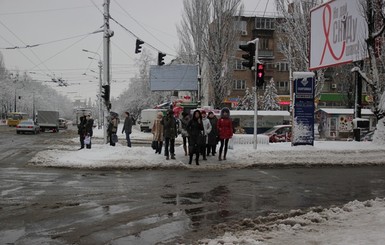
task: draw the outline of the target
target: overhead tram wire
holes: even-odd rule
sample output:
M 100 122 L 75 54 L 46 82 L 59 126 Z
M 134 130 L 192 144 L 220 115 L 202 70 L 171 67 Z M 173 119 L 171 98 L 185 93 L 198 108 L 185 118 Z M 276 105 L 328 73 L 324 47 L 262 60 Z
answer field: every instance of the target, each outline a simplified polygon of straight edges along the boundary
M 21 47 L 17 46 L 9 47 L 0 47 L 0 49 L 8 49 L 6 50 L 15 49 L 21 49 L 32 48 L 36 47 L 53 43 L 64 41 L 80 37 L 87 36 L 91 34 L 95 34 L 103 31 L 101 30 L 97 30 L 99 31 L 90 32 L 92 33 L 82 34 L 65 38 L 55 40 L 46 42 L 29 45 L 26 45 Z M 9 41 L 8 43 L 10 43 Z
M 30 14 L 36 13 L 49 12 L 64 11 L 66 10 L 79 9 L 93 7 L 90 5 L 84 5 L 86 6 L 72 7 L 65 8 L 53 9 L 35 10 L 27 11 L 17 12 L 5 13 L 1 13 L 0 11 L 0 16 L 13 15 Z
M 25 44 L 16 34 L 11 31 L 13 30 L 10 30 L 0 19 L 0 24 L 2 25 L 11 33 L 21 42 L 24 44 Z M 29 61 L 36 67 L 36 63 L 29 57 L 21 51 L 19 50 L 17 51 L 20 53 Z M 11 44 L 10 42 L 3 37 L 2 38 L 7 42 Z M 42 73 L 44 71 L 40 69 L 42 68 L 39 68 Z M 34 52 L 32 53 L 36 56 L 37 56 Z M 47 70 L 50 70 L 48 69 L 50 68 L 46 67 Z M 37 58 L 39 59 L 38 56 Z
M 109 18 L 122 28 L 128 32 L 133 36 L 138 39 L 142 40 L 141 38 L 136 35 L 131 31 L 127 28 L 112 17 L 110 13 L 110 15 Z M 142 25 L 131 16 L 130 15 L 119 3 L 115 1 L 116 4 L 131 18 L 147 32 L 151 34 L 149 35 L 153 35 L 145 29 Z M 158 52 L 160 52 L 173 57 L 177 57 L 175 55 L 168 53 L 163 52 L 156 48 L 152 45 L 147 42 L 145 42 L 146 45 L 150 47 L 154 50 Z M 93 0 L 89 0 L 102 15 L 104 15 L 104 12 L 97 6 Z M 168 47 L 168 46 L 161 41 L 155 37 L 153 37 L 163 44 Z
M 149 31 L 139 22 L 128 13 L 118 2 L 114 0 L 114 1 L 123 11 L 125 13 L 141 27 L 149 34 L 158 41 L 164 45 L 172 50 L 173 48 L 170 47 L 166 44 L 160 40 L 154 35 L 153 34 L 153 33 Z M 158 51 L 160 52 L 159 49 Z
M 97 32 L 90 33 L 78 40 L 72 44 L 68 46 L 64 49 L 51 56 L 45 60 L 41 62 L 43 63 L 48 61 L 60 54 L 67 50 L 73 46 L 86 38 L 91 35 L 99 32 L 103 32 L 101 31 L 95 31 Z M 32 69 L 37 68 L 35 67 L 41 64 L 41 63 L 37 65 L 36 66 L 31 68 Z

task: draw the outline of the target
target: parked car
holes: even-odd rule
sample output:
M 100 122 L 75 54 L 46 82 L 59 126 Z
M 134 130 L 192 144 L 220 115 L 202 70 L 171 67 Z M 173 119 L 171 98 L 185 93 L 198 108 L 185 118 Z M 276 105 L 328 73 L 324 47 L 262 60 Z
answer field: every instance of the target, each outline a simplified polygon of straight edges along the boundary
M 269 141 L 270 143 L 281 142 L 290 142 L 291 140 L 292 125 L 277 125 L 272 128 L 264 132 L 263 135 L 265 135 L 269 137 Z
M 16 127 L 16 133 L 18 134 L 23 133 L 27 133 L 38 134 L 40 131 L 40 126 L 32 120 L 24 120 L 26 121 L 21 121 Z
M 68 128 L 68 124 L 66 119 L 62 118 L 59 118 L 59 128 L 66 129 Z

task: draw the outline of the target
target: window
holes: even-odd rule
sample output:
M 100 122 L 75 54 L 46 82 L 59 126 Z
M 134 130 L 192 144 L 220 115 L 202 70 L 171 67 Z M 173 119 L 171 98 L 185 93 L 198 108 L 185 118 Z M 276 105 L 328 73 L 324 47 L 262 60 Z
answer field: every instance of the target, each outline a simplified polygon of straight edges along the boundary
M 269 39 L 263 38 L 259 38 L 259 50 L 269 50 Z
M 235 68 L 233 69 L 238 70 L 245 70 L 246 69 L 243 65 L 242 67 L 242 62 L 246 61 L 244 60 L 237 60 L 239 59 L 235 60 Z
M 277 83 L 278 89 L 280 91 L 284 91 L 288 90 L 289 86 L 289 82 L 287 81 L 281 81 Z
M 244 80 L 234 80 L 233 85 L 233 90 L 245 90 L 246 88 L 246 81 Z
M 240 24 L 241 35 L 247 35 L 247 22 L 245 21 L 241 21 Z
M 274 25 L 275 21 L 273 18 L 256 18 L 255 21 L 255 28 L 258 29 L 274 29 Z
M 285 62 L 282 62 L 278 63 L 278 70 L 282 72 L 287 71 L 289 71 L 289 64 Z

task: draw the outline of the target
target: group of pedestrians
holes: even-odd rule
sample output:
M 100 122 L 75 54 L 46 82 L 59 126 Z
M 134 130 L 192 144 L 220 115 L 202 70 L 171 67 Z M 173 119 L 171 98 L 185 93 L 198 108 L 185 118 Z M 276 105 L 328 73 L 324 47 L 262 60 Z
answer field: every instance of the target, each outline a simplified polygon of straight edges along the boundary
M 190 113 L 183 112 L 181 118 L 176 118 L 172 109 L 169 109 L 164 117 L 163 112 L 158 112 L 152 128 L 153 140 L 153 147 L 156 154 L 161 154 L 164 141 L 164 153 L 166 160 L 175 159 L 175 140 L 180 133 L 183 141 L 183 148 L 185 155 L 189 157 L 189 163 L 191 165 L 195 154 L 195 163 L 199 166 L 199 159 L 201 155 L 203 160 L 207 160 L 207 156 L 216 156 L 217 152 L 217 144 L 220 143 L 218 157 L 218 161 L 226 160 L 229 140 L 233 135 L 233 127 L 229 109 L 223 108 L 220 115 L 219 120 L 212 111 L 206 112 L 206 111 L 195 110 L 190 118 Z M 91 140 L 93 133 L 93 118 L 89 115 L 80 117 L 78 128 L 78 133 L 80 137 L 80 142 L 81 146 L 79 150 L 85 147 L 91 150 Z M 112 114 L 109 123 L 107 131 L 110 145 L 115 147 L 117 140 L 117 136 L 119 119 L 117 114 Z M 122 130 L 122 134 L 125 133 L 128 148 L 132 146 L 130 136 L 132 132 L 132 128 L 133 122 L 129 112 L 125 112 L 125 119 Z
M 80 141 L 80 146 L 79 150 L 83 149 L 86 147 L 87 149 L 91 149 L 92 142 L 91 141 L 93 134 L 93 127 L 94 121 L 91 115 L 84 115 L 79 118 L 78 128 L 78 132 Z
M 189 157 L 189 163 L 191 165 L 195 154 L 195 161 L 196 165 L 199 165 L 199 159 L 202 155 L 202 160 L 206 160 L 209 155 L 216 156 L 217 152 L 216 150 L 218 142 L 220 143 L 218 158 L 219 161 L 226 160 L 229 139 L 233 136 L 233 130 L 232 121 L 230 117 L 230 112 L 228 108 L 222 108 L 219 120 L 211 110 L 207 115 L 206 111 L 195 110 L 190 118 L 190 113 L 183 112 L 181 118 L 176 118 L 174 115 L 173 110 L 169 109 L 164 117 L 161 111 L 157 115 L 152 128 L 153 140 L 153 148 L 155 149 L 155 153 L 161 154 L 163 143 L 164 140 L 164 155 L 166 156 L 166 160 L 175 159 L 175 140 L 180 132 L 183 142 L 183 148 L 185 155 Z

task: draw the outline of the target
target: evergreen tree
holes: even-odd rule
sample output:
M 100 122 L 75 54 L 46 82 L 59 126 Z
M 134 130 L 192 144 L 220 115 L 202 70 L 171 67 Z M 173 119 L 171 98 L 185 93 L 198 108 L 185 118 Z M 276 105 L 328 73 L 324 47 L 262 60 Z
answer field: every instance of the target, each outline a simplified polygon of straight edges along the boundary
M 277 94 L 277 90 L 275 86 L 275 83 L 272 77 L 271 79 L 267 84 L 265 89 L 264 98 L 264 107 L 263 105 L 264 110 L 278 110 L 280 109 L 278 96 Z
M 236 110 L 254 110 L 254 94 L 251 92 L 250 92 L 249 88 L 246 88 L 245 95 L 239 102 L 237 107 Z

